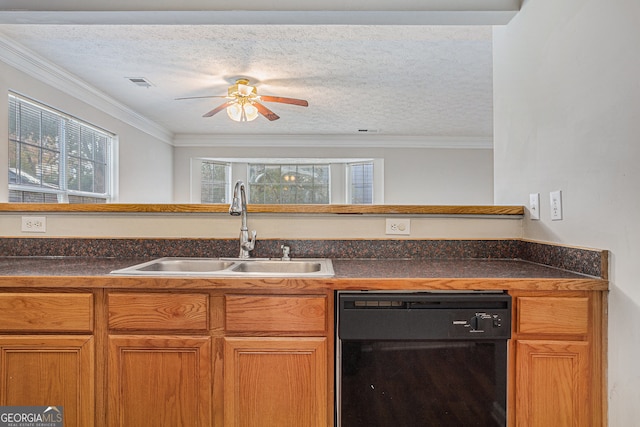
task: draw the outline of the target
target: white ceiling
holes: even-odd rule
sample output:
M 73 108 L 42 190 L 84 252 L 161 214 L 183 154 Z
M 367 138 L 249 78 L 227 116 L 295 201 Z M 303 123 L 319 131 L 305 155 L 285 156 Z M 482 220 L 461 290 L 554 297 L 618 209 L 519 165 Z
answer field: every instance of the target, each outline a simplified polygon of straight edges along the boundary
M 232 10 L 195 12 L 189 8 L 203 7 L 198 0 L 177 2 L 173 12 L 138 10 L 115 16 L 124 9 L 117 1 L 109 3 L 110 10 L 83 12 L 86 8 L 81 1 L 58 0 L 58 11 L 39 11 L 38 2 L 21 0 L 20 5 L 29 11 L 7 12 L 0 8 L 0 36 L 8 43 L 27 50 L 78 78 L 176 135 L 192 134 L 311 135 L 356 135 L 364 129 L 377 134 L 431 138 L 492 138 L 492 45 L 490 19 L 480 25 L 429 25 L 432 20 L 425 15 L 423 25 L 401 25 L 424 11 L 412 10 L 390 13 L 392 24 L 382 23 L 381 15 L 365 15 L 376 11 L 344 11 L 334 17 L 306 11 L 275 13 L 251 11 L 251 24 L 244 24 L 247 14 Z M 271 123 L 262 117 L 250 123 L 233 123 L 224 112 L 207 119 L 201 116 L 225 100 L 219 99 L 174 100 L 186 96 L 226 95 L 226 87 L 240 77 L 248 77 L 260 94 L 300 98 L 310 101 L 308 108 L 276 103 L 264 103 L 281 118 Z M 153 84 L 150 88 L 139 87 L 128 81 L 132 77 L 144 77 Z M 209 22 L 230 18 L 231 25 L 202 24 L 203 16 L 210 16 Z M 126 4 L 143 6 L 144 0 L 129 0 Z M 470 21 L 465 18 L 449 20 L 454 24 Z M 425 4 L 416 0 L 393 4 Z M 341 15 L 345 24 L 331 24 Z M 271 24 L 272 16 L 280 19 L 282 24 Z M 352 7 L 362 5 L 353 0 Z

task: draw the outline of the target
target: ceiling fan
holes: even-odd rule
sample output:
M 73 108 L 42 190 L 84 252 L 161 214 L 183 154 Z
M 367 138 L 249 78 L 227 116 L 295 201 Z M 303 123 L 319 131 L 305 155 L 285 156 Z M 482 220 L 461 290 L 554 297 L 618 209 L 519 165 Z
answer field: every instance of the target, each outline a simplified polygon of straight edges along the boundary
M 279 119 L 279 116 L 258 101 L 283 103 L 307 107 L 309 103 L 305 100 L 291 98 L 261 95 L 258 96 L 256 86 L 249 86 L 249 79 L 241 78 L 236 80 L 235 84 L 228 87 L 228 96 L 201 96 L 176 98 L 176 100 L 207 98 L 226 98 L 227 101 L 210 111 L 204 114 L 203 117 L 210 117 L 225 109 L 230 118 L 236 121 L 251 121 L 258 117 L 259 114 L 271 121 Z

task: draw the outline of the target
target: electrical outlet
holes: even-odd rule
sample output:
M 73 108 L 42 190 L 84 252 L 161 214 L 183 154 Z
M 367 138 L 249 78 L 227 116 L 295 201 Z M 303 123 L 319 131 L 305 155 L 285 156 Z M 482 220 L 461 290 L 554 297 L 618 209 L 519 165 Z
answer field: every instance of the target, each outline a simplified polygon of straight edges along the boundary
M 559 189 L 558 191 L 554 191 L 550 193 L 551 217 L 552 220 L 563 220 L 562 213 L 562 201 L 561 192 Z
M 530 219 L 533 220 L 539 220 L 540 218 L 540 213 L 539 209 L 540 203 L 540 194 L 538 193 L 531 193 L 529 196 L 529 207 Z
M 21 231 L 26 232 L 37 232 L 42 233 L 46 232 L 46 217 L 42 216 L 24 216 L 20 218 L 22 219 Z
M 386 229 L 385 234 L 407 235 L 411 234 L 410 233 L 410 219 L 406 218 L 405 219 L 399 218 L 391 218 L 393 219 L 386 218 Z

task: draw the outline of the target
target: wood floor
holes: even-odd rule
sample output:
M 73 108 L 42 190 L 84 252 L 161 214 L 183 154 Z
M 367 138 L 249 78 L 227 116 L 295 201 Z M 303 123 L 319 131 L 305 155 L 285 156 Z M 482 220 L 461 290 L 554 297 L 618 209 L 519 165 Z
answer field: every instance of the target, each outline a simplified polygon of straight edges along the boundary
M 506 425 L 504 397 L 506 366 L 500 380 L 496 380 L 496 346 L 491 343 L 449 342 L 445 349 L 443 343 L 377 342 L 360 342 L 350 341 L 342 344 L 342 396 L 341 413 L 342 427 L 422 427 L 426 426 L 443 427 L 471 426 L 494 427 Z

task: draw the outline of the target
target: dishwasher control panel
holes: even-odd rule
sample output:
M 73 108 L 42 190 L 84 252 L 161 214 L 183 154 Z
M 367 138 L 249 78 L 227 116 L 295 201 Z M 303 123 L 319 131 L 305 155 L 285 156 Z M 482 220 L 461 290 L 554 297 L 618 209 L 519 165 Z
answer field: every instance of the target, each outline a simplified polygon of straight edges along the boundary
M 452 337 L 465 337 L 471 334 L 483 335 L 487 337 L 502 336 L 504 333 L 505 313 L 497 312 L 475 312 L 469 317 L 470 313 L 465 313 L 453 314 L 451 323 L 452 327 L 450 333 Z
M 362 292 L 338 292 L 337 323 L 339 339 L 378 340 L 482 340 L 508 339 L 511 335 L 511 297 L 505 292 L 470 292 L 438 292 L 392 293 Z

